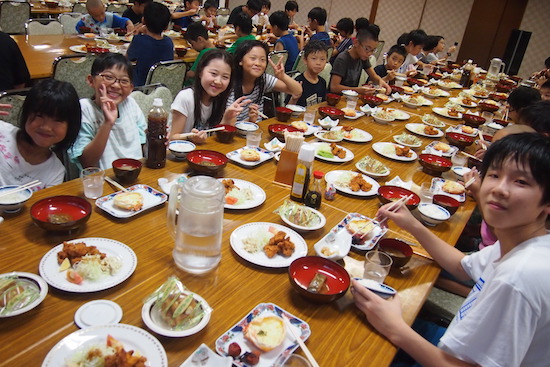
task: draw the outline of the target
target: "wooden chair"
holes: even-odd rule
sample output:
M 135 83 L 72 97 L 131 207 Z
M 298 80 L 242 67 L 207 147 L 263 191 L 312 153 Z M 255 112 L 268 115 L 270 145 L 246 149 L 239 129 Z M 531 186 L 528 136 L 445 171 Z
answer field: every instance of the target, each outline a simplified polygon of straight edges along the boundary
M 282 65 L 285 65 L 286 61 L 288 58 L 288 53 L 285 49 L 281 51 L 273 51 L 268 54 L 268 58 L 275 64 L 279 63 L 279 62 L 282 58 Z M 274 71 L 273 68 L 269 62 L 268 62 L 266 70 L 266 73 L 269 74 L 274 75 Z
M 61 14 L 58 16 L 58 20 L 63 26 L 63 33 L 66 34 L 77 34 L 76 25 L 82 17 L 82 13 L 78 13 L 70 12 L 69 13 L 65 13 Z
M 177 95 L 178 92 L 182 90 L 185 76 L 187 69 L 187 64 L 182 60 L 174 60 L 172 61 L 162 61 L 151 66 L 146 79 L 145 85 L 161 83 L 169 89 L 173 96 Z
M 70 82 L 75 88 L 80 98 L 92 98 L 94 91 L 86 82 L 86 77 L 91 73 L 91 69 L 93 62 L 95 59 L 95 55 L 91 54 L 82 55 L 64 55 L 56 58 L 53 63 L 53 78 L 58 80 Z
M 25 23 L 30 17 L 30 2 L 2 1 L 0 1 L 0 29 L 4 32 L 10 34 L 25 34 Z
M 86 4 L 85 3 L 77 2 L 73 5 L 72 12 L 75 13 L 87 14 L 88 12 L 86 8 Z
M 39 19 L 30 19 L 25 22 L 25 33 L 28 35 L 61 35 L 64 33 L 63 26 L 60 22 L 54 19 L 50 18 L 41 18 Z
M 9 104 L 12 106 L 10 109 L 4 110 L 9 114 L 1 116 L 2 120 L 10 123 L 16 126 L 19 126 L 19 117 L 22 106 L 30 88 L 25 88 L 21 89 L 17 89 L 5 91 L 0 93 L 0 104 Z

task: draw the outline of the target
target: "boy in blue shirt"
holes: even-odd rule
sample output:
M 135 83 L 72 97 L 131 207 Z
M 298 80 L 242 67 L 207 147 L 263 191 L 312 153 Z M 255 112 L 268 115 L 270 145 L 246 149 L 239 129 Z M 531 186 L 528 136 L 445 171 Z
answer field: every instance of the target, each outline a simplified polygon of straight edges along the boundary
M 76 25 L 77 32 L 82 33 L 90 32 L 95 33 L 99 33 L 100 28 L 121 28 L 126 29 L 127 33 L 134 31 L 134 25 L 131 20 L 110 12 L 106 12 L 105 7 L 101 0 L 88 0 L 86 4 L 86 8 L 89 13 L 84 15 Z
M 327 90 L 327 85 L 326 80 L 318 75 L 325 67 L 328 57 L 327 46 L 324 42 L 315 40 L 309 42 L 304 49 L 304 60 L 306 65 L 306 69 L 303 74 L 297 76 L 295 80 L 301 83 L 303 91 L 301 95 L 293 95 L 287 99 L 286 103 L 295 104 L 306 107 L 325 101 Z
M 185 0 L 185 6 L 184 10 L 180 10 L 172 13 L 173 24 L 182 28 L 187 28 L 189 24 L 193 22 L 192 17 L 198 14 L 199 9 L 202 1 L 196 0 Z
M 173 60 L 174 54 L 174 46 L 172 40 L 168 37 L 162 35 L 162 32 L 167 29 L 170 19 L 170 12 L 166 6 L 157 2 L 153 2 L 145 8 L 143 19 L 145 30 L 143 34 L 135 35 L 128 49 L 127 55 L 129 60 L 136 61 L 134 83 L 137 87 L 145 84 L 146 78 L 149 70 L 156 62 Z
M 325 30 L 325 25 L 327 17 L 327 13 L 326 10 L 320 7 L 313 7 L 308 14 L 308 26 L 306 26 L 305 31 L 310 37 L 310 41 L 315 40 L 319 40 L 325 42 L 327 46 L 332 47 L 333 45 L 329 35 Z
M 278 39 L 276 42 L 274 50 L 277 51 L 281 51 L 286 50 L 288 53 L 288 57 L 285 66 L 285 71 L 288 72 L 292 70 L 296 59 L 299 53 L 300 48 L 296 39 L 288 30 L 290 19 L 284 11 L 277 11 L 270 15 L 269 20 L 272 28 L 272 32 Z

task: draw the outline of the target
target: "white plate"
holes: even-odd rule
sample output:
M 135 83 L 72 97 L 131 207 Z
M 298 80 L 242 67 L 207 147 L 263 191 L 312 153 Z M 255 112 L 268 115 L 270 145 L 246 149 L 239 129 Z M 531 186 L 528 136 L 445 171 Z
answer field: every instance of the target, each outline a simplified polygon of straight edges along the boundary
M 360 173 L 351 171 L 343 170 L 335 170 L 329 172 L 325 175 L 325 179 L 327 183 L 332 183 L 337 190 L 350 195 L 364 197 L 376 195 L 380 186 L 379 183 L 370 177 Z M 372 185 L 371 189 L 368 191 L 353 191 L 346 186 L 341 185 L 336 182 L 342 174 L 346 174 L 349 173 L 356 175 L 361 174 L 365 181 Z
M 434 123 L 430 121 L 427 118 L 423 117 L 427 115 L 427 114 L 423 116 L 422 117 L 422 122 L 427 125 L 433 126 L 439 128 L 445 127 L 446 125 L 446 124 L 435 116 L 433 115 L 429 115 L 427 116 L 431 116 L 436 119 L 437 122 Z
M 473 102 L 470 105 L 463 103 L 463 98 L 459 97 L 455 97 L 457 98 L 450 98 L 449 101 L 455 103 L 456 103 L 464 107 L 471 108 L 473 108 L 477 107 L 477 103 Z
M 394 141 L 401 145 L 408 146 L 408 147 L 417 148 L 421 146 L 422 145 L 422 141 L 420 140 L 421 139 L 415 138 L 419 140 L 418 143 L 414 144 L 409 144 L 402 141 L 401 142 L 400 135 L 396 135 L 394 136 L 393 137 Z M 411 136 L 413 135 L 408 135 Z
M 147 358 L 146 366 L 155 367 L 167 367 L 168 363 L 167 356 L 163 346 L 155 337 L 146 331 L 131 325 L 121 324 L 112 324 L 110 325 L 102 325 L 79 330 L 65 337 L 50 350 L 42 364 L 42 367 L 57 367 L 66 365 L 66 361 L 82 350 L 84 351 L 93 346 L 98 345 L 106 345 L 107 336 L 110 335 L 122 343 L 126 351 L 133 350 L 139 352 L 143 356 Z
M 169 337 L 183 337 L 195 334 L 204 328 L 209 322 L 211 315 L 211 309 L 207 302 L 200 296 L 194 293 L 192 293 L 195 300 L 200 304 L 204 311 L 203 317 L 198 324 L 188 329 L 180 330 L 173 330 L 163 323 L 163 322 L 159 315 L 160 311 L 158 307 L 156 307 L 156 297 L 144 303 L 142 307 L 142 319 L 149 329 L 158 334 Z
M 354 128 L 354 129 L 348 132 L 344 132 L 344 136 L 343 140 L 349 141 L 351 142 L 362 143 L 371 141 L 373 138 L 371 134 L 363 130 L 358 128 Z M 355 132 L 359 133 L 360 136 L 355 138 L 351 138 L 351 133 L 355 131 Z M 339 126 L 331 128 L 331 130 L 342 130 L 342 126 Z
M 385 233 L 389 229 L 380 227 L 377 222 L 374 222 L 375 225 L 372 231 L 372 236 L 366 239 L 364 243 L 360 245 L 351 243 L 353 239 L 352 233 L 349 232 L 346 227 L 349 222 L 355 219 L 362 220 L 372 220 L 372 219 L 361 214 L 357 213 L 349 213 L 342 221 L 332 228 L 330 232 L 319 241 L 315 246 L 319 243 L 328 244 L 327 237 L 332 235 L 335 241 L 335 242 L 343 244 L 350 244 L 350 246 L 362 251 L 371 250 Z
M 177 31 L 171 30 L 167 30 L 162 33 L 163 35 L 172 38 L 181 38 L 181 33 Z
M 364 116 L 366 114 L 362 111 L 359 111 L 355 110 L 356 114 L 357 115 L 353 116 L 344 115 L 345 118 L 351 120 L 355 120 L 359 118 Z
M 481 95 L 477 94 L 478 92 L 478 91 L 470 89 L 464 91 L 469 94 L 470 94 L 476 98 L 484 99 L 489 97 L 489 94 L 491 94 L 491 93 L 487 93 L 487 95 Z
M 364 157 L 355 164 L 356 168 L 363 173 L 372 177 L 384 177 L 389 175 L 390 173 L 390 169 L 386 166 L 384 166 L 386 170 L 382 173 L 378 173 L 369 171 L 368 170 L 363 168 L 361 164 L 361 161 L 366 157 Z M 373 159 L 375 158 L 370 157 Z
M 137 259 L 136 255 L 132 249 L 126 245 L 118 241 L 105 238 L 83 238 L 66 241 L 72 243 L 83 242 L 88 246 L 96 246 L 99 251 L 104 253 L 108 256 L 117 256 L 121 262 L 121 267 L 114 275 L 105 277 L 97 281 L 83 280 L 82 284 L 79 285 L 69 282 L 66 277 L 66 271 L 60 272 L 56 254 L 63 249 L 63 244 L 58 245 L 46 253 L 42 258 L 39 265 L 39 270 L 40 274 L 49 285 L 53 287 L 67 292 L 86 293 L 99 291 L 111 288 L 123 282 L 134 273 L 137 263 Z
M 422 96 L 418 96 L 422 98 L 423 106 L 431 106 L 435 103 L 434 102 L 427 98 Z
M 85 45 L 74 45 L 69 47 L 70 50 L 77 53 L 87 53 L 87 50 Z M 94 39 L 89 39 L 92 40 Z
M 266 150 L 259 147 L 250 147 L 246 146 L 244 147 L 233 151 L 226 154 L 226 157 L 232 161 L 241 165 L 251 167 L 256 166 L 260 164 L 273 158 L 274 153 Z M 257 161 L 252 162 L 241 159 L 240 154 L 243 149 L 254 149 L 259 152 L 261 158 Z
M 446 83 L 444 81 L 438 80 L 437 85 L 442 88 L 447 89 L 460 89 L 464 87 L 458 83 L 453 81 Z
M 322 127 L 318 125 L 308 124 L 307 123 L 308 129 L 304 132 L 304 136 L 308 136 L 312 135 L 317 131 L 322 131 L 323 129 Z
M 115 324 L 119 323 L 123 315 L 123 309 L 116 303 L 109 300 L 95 300 L 86 303 L 79 308 L 75 314 L 74 320 L 78 327 L 82 329 L 100 325 Z
M 99 38 L 99 35 L 95 34 L 94 37 L 88 37 L 83 34 L 78 34 L 78 37 L 82 39 L 89 40 L 91 41 L 97 39 L 95 38 Z
M 158 183 L 161 190 L 165 192 L 166 194 L 170 194 L 171 189 L 173 185 L 177 184 L 179 181 L 183 182 L 188 179 L 188 175 L 189 174 L 185 173 L 184 174 L 180 174 L 178 175 L 170 181 L 167 178 L 163 177 L 158 179 Z
M 479 133 L 478 129 L 477 128 L 473 128 L 473 133 L 466 133 L 462 131 L 462 127 L 466 125 L 462 124 L 459 124 L 461 125 L 451 126 L 449 127 L 444 131 L 449 132 L 454 132 L 469 136 L 473 137 L 477 137 Z
M 464 202 L 466 197 L 465 193 L 463 193 L 459 195 L 455 194 L 451 194 L 447 192 L 443 191 L 442 187 L 446 180 L 442 178 L 437 177 L 432 179 L 432 183 L 431 187 L 434 194 L 440 194 L 448 196 L 453 198 L 460 202 Z
M 434 110 L 432 111 L 441 116 L 453 119 L 462 119 L 462 112 L 461 114 L 459 111 L 458 116 L 452 116 L 448 115 L 447 110 L 447 108 L 441 107 L 435 107 L 431 109 Z
M 320 140 L 331 143 L 332 142 L 339 142 L 343 140 L 343 136 L 339 139 L 329 139 L 324 137 L 327 132 L 325 131 L 318 131 L 314 133 L 314 136 Z
M 399 120 L 403 121 L 409 119 L 411 116 L 407 113 L 403 111 L 398 109 L 388 108 L 387 111 L 390 111 L 395 118 L 397 120 Z
M 229 179 L 233 180 L 235 185 L 240 189 L 250 189 L 254 198 L 238 205 L 232 205 L 225 202 L 224 208 L 229 209 L 250 209 L 258 206 L 262 204 L 266 199 L 266 193 L 262 188 L 255 184 L 248 181 L 243 180 L 234 178 L 221 178 L 217 180 L 221 182 L 225 179 Z
M 437 134 L 433 135 L 426 134 L 424 131 L 424 127 L 428 126 L 422 123 L 409 123 L 405 125 L 405 128 L 409 131 L 422 136 L 432 138 L 436 138 L 444 136 L 444 132 L 437 128 L 432 126 L 433 128 L 437 130 Z
M 255 222 L 242 225 L 234 230 L 230 237 L 230 243 L 234 251 L 242 258 L 256 265 L 272 268 L 282 268 L 287 267 L 296 259 L 307 255 L 308 247 L 304 239 L 295 231 L 287 227 L 278 224 L 265 222 Z M 286 233 L 295 246 L 295 251 L 291 256 L 287 257 L 277 254 L 272 258 L 268 258 L 266 254 L 261 250 L 256 253 L 249 253 L 244 249 L 242 240 L 253 235 L 260 230 L 267 230 L 270 226 Z
M 184 361 L 179 367 L 195 367 L 199 366 L 204 367 L 231 367 L 233 362 L 232 358 L 228 356 L 224 357 L 217 354 L 213 351 L 205 344 L 203 343 L 193 352 L 191 356 Z M 208 358 L 205 362 L 201 364 L 193 361 L 194 355 L 197 355 L 197 360 L 201 360 L 203 358 Z
M 317 255 L 318 256 L 335 261 L 340 260 L 347 256 L 351 248 L 351 241 L 342 241 L 338 238 L 338 242 L 336 236 L 333 232 L 329 232 L 329 233 L 316 243 L 314 245 L 314 249 Z M 333 253 L 328 255 L 322 252 L 327 249 Z
M 304 205 L 303 210 L 308 210 L 314 213 L 319 219 L 319 223 L 313 226 L 309 227 L 303 226 L 296 224 L 291 221 L 285 216 L 280 214 L 281 219 L 288 225 L 295 229 L 299 231 L 311 231 L 319 229 L 325 226 L 326 222 L 326 218 L 325 217 L 322 213 L 315 209 L 305 206 Z
M 312 334 L 309 325 L 304 321 L 289 313 L 273 303 L 262 303 L 257 306 L 247 315 L 226 332 L 217 339 L 215 343 L 217 353 L 224 356 L 227 355 L 228 345 L 234 342 L 238 343 L 241 348 L 242 353 L 258 350 L 253 344 L 245 339 L 243 331 L 252 320 L 259 316 L 265 317 L 275 315 L 281 317 L 285 315 L 296 332 L 304 342 Z M 282 344 L 269 352 L 262 352 L 257 367 L 270 367 L 275 366 L 276 361 L 282 365 L 298 346 L 290 331 L 288 331 Z M 247 366 L 237 359 L 234 359 L 233 364 L 239 367 L 243 367 Z
M 450 157 L 454 154 L 459 150 L 456 146 L 451 145 L 447 143 L 450 147 L 449 151 L 445 152 L 440 151 L 433 148 L 436 144 L 441 143 L 437 141 L 433 141 L 425 147 L 425 152 L 432 154 L 430 150 L 432 149 L 437 152 L 442 153 L 440 154 L 444 157 Z M 440 142 L 443 143 L 445 142 Z
M 0 315 L 0 318 L 10 317 L 22 314 L 38 306 L 45 298 L 48 292 L 48 286 L 44 279 L 37 275 L 32 273 L 24 272 L 13 272 L 9 273 L 0 274 L 0 278 L 11 277 L 16 277 L 21 280 L 35 285 L 38 289 L 39 294 L 37 298 L 26 306 L 12 312 Z
M 398 156 L 395 154 L 395 148 L 394 148 L 396 144 L 389 142 L 377 142 L 372 145 L 373 150 L 384 157 L 400 161 L 408 162 L 409 161 L 413 161 L 417 159 L 417 153 L 411 150 L 411 157 Z M 386 151 L 390 149 L 393 147 L 394 153 L 387 153 Z
M 349 149 L 338 145 L 336 146 L 344 150 L 346 154 L 344 158 L 340 158 L 336 156 L 332 157 L 334 158 L 325 157 L 321 155 L 317 154 L 317 150 L 320 145 L 323 144 L 327 144 L 329 143 L 312 142 L 314 143 L 310 143 L 314 146 L 315 150 L 315 157 L 320 160 L 325 161 L 336 163 L 340 163 L 352 161 L 354 157 L 353 151 L 352 153 Z
M 114 197 L 123 191 L 119 191 L 103 197 L 98 198 L 95 202 L 96 206 L 100 208 L 115 217 L 120 218 L 128 218 L 136 215 L 142 212 L 166 202 L 167 198 L 167 195 L 149 186 L 141 184 L 138 184 L 127 188 L 128 191 L 140 193 L 143 197 L 143 205 L 141 209 L 136 211 L 121 209 L 115 206 L 114 205 Z

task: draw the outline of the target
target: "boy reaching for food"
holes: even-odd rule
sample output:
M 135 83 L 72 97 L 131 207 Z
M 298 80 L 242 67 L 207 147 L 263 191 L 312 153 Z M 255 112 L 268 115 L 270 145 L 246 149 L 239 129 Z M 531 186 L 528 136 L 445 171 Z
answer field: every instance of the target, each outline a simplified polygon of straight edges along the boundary
M 402 318 L 398 295 L 386 301 L 353 280 L 352 290 L 357 307 L 365 313 L 369 322 L 392 342 L 424 366 L 546 366 L 550 357 L 547 341 L 550 336 L 550 284 L 541 280 L 550 270 L 550 236 L 545 226 L 550 210 L 550 177 L 547 173 L 550 168 L 550 139 L 536 132 L 510 135 L 492 144 L 484 157 L 481 174 L 480 205 L 485 221 L 494 228 L 498 241 L 494 244 L 470 255 L 466 255 L 443 241 L 413 217 L 406 207 L 390 212 L 391 204 L 383 206 L 377 213 L 378 218 L 387 218 L 411 233 L 442 267 L 459 279 L 471 279 L 477 282 L 436 347 L 408 326 Z

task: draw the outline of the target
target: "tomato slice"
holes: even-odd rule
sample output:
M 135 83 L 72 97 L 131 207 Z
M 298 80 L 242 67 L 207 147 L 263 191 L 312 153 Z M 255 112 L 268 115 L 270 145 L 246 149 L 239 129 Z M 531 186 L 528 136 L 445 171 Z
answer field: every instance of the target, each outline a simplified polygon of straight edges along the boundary
M 83 280 L 82 276 L 72 269 L 68 269 L 67 272 L 67 280 L 72 283 L 79 285 L 81 284 Z
M 226 196 L 226 198 L 225 199 L 227 204 L 232 205 L 236 204 L 238 202 L 238 198 L 230 196 Z

